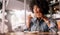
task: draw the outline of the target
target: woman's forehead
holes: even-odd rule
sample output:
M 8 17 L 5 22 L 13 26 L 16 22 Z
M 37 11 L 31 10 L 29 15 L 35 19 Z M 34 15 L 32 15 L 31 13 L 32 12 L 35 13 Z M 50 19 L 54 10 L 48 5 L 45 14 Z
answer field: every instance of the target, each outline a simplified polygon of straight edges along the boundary
M 38 7 L 38 5 L 34 5 L 34 7 Z

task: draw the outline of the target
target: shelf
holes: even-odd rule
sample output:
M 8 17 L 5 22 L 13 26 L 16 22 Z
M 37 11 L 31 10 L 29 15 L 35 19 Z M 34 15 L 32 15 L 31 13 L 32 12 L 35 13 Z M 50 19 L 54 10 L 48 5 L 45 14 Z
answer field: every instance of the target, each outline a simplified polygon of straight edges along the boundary
M 48 6 L 52 7 L 60 4 L 58 3 L 60 2 L 55 2 L 57 3 L 52 3 Z

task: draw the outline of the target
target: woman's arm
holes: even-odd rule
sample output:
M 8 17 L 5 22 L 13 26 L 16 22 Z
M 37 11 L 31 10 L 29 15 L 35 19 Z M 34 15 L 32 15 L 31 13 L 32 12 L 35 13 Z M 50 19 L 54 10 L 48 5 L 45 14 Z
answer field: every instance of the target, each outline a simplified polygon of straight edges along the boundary
M 58 26 L 56 21 L 52 19 L 49 20 L 47 17 L 43 16 L 42 19 L 45 21 L 48 26 L 50 30 L 48 31 L 53 32 L 57 32 L 58 30 Z
M 27 28 L 30 29 L 30 22 L 32 18 L 30 14 L 27 19 L 27 23 L 26 24 Z

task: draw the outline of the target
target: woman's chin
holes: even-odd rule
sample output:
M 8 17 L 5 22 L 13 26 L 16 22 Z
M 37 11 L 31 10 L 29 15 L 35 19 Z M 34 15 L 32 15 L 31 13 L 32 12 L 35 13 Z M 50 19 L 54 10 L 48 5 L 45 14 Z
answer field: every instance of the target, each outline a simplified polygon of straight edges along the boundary
M 37 18 L 41 18 L 39 15 Z

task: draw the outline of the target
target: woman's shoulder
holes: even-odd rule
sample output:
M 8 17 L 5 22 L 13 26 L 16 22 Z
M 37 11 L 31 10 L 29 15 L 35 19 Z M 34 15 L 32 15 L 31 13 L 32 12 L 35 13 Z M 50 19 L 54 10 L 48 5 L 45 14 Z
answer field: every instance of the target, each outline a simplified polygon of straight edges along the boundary
M 49 22 L 56 23 L 56 22 L 57 21 L 52 18 L 48 18 L 49 20 Z
M 57 26 L 57 24 L 56 20 L 52 19 L 54 18 L 49 18 L 49 22 L 51 26 Z

